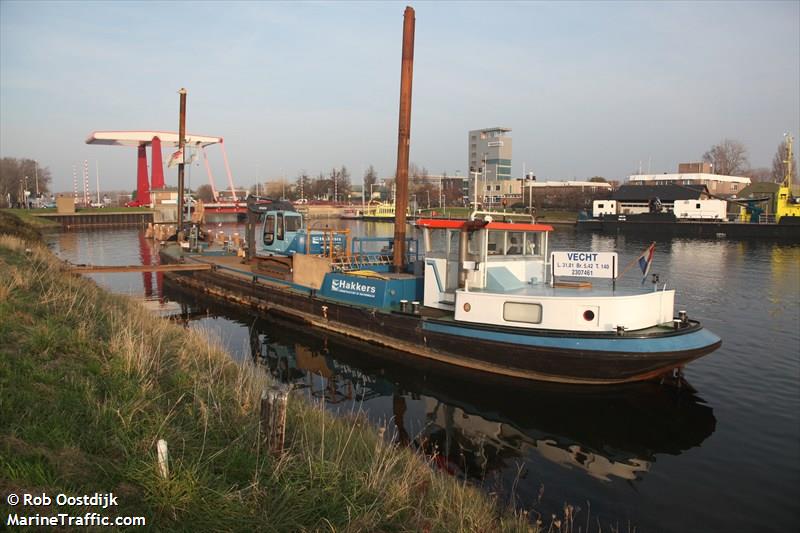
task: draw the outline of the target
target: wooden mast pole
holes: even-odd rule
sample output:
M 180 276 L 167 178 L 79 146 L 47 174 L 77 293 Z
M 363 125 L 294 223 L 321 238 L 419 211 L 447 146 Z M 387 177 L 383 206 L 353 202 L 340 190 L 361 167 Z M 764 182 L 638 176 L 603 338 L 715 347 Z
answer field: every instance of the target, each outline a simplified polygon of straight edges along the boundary
M 180 98 L 179 125 L 179 134 L 178 138 L 180 157 L 178 167 L 178 220 L 177 231 L 178 241 L 182 241 L 184 237 L 184 218 L 183 214 L 184 208 L 184 166 L 185 156 L 184 152 L 185 142 L 186 101 L 187 91 L 182 87 L 179 92 Z
M 408 203 L 408 175 L 410 140 L 410 128 L 412 93 L 415 16 L 413 7 L 406 7 L 404 14 L 400 99 L 396 177 L 395 221 L 393 267 L 395 272 L 400 272 L 404 269 L 406 240 L 406 214 Z

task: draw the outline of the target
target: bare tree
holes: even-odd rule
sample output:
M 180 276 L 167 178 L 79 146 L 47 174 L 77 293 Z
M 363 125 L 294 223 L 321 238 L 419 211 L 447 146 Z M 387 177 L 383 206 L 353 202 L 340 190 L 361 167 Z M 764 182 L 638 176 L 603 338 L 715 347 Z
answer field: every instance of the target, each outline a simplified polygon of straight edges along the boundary
M 446 205 L 463 205 L 465 196 L 463 186 L 464 182 L 462 178 L 458 177 L 449 177 L 442 180 L 442 187 Z
M 49 185 L 51 181 L 51 174 L 48 168 L 39 166 L 33 159 L 21 159 L 6 157 L 0 160 L 0 205 L 5 205 L 10 197 L 11 204 L 25 201 L 25 190 L 29 191 L 31 200 L 35 195 L 38 181 L 38 192 L 41 194 L 49 191 Z
M 420 182 L 422 173 L 419 167 L 415 162 L 411 162 L 409 166 L 408 172 L 408 176 L 412 184 L 416 184 Z
M 374 185 L 377 181 L 378 177 L 377 173 L 371 164 L 365 172 L 363 179 L 363 185 L 364 189 L 362 192 L 365 198 L 371 200 L 371 196 L 369 199 L 370 190 Z
M 333 182 L 329 179 L 321 172 L 309 185 L 309 191 L 306 193 L 308 197 L 319 200 L 328 199 L 332 196 L 333 190 Z
M 787 144 L 785 140 L 780 143 L 773 159 L 772 163 L 771 180 L 777 183 L 783 182 L 786 175 Z M 797 161 L 793 154 L 791 166 L 791 175 L 793 180 L 797 178 Z
M 205 203 L 211 203 L 215 201 L 212 187 L 208 184 L 204 184 L 197 187 L 196 193 L 198 198 Z
M 349 203 L 351 190 L 352 188 L 350 178 L 350 174 L 345 165 L 343 165 L 339 171 L 339 184 L 338 182 L 339 196 L 342 201 Z
M 713 166 L 713 173 L 723 175 L 735 175 L 745 173 L 749 167 L 749 162 L 747 156 L 747 150 L 743 143 L 730 139 L 724 139 L 718 144 L 713 146 L 706 152 L 702 156 L 703 161 L 710 162 Z
M 752 182 L 768 182 L 772 181 L 772 170 L 768 168 L 760 167 L 761 168 L 750 169 L 748 175 Z

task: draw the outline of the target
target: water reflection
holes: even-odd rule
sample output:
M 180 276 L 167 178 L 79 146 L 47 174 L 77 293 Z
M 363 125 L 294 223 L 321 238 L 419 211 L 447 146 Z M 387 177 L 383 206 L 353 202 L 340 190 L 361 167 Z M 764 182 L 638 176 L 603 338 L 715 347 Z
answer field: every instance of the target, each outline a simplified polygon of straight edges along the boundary
M 166 283 L 167 297 L 182 302 L 183 319 L 207 315 L 221 316 L 246 325 L 251 357 L 275 378 L 304 392 L 309 398 L 323 400 L 330 409 L 348 411 L 363 408 L 374 422 L 389 422 L 395 440 L 425 452 L 445 471 L 477 480 L 485 479 L 487 475 L 515 470 L 518 464 L 535 456 L 555 464 L 580 471 L 597 480 L 636 480 L 646 474 L 659 454 L 677 455 L 700 444 L 715 430 L 716 420 L 712 410 L 695 392 L 650 384 L 606 388 L 580 387 L 522 382 L 456 370 L 452 367 L 406 359 L 392 351 L 319 332 L 311 332 L 289 323 L 245 316 L 233 308 L 183 293 Z
M 457 376 L 452 368 L 443 373 L 423 362 L 397 359 L 370 346 L 360 348 L 310 335 L 314 333 L 258 321 L 252 330 L 252 314 L 196 302 L 196 295 L 175 296 L 166 282 L 167 300 L 145 302 L 159 313 L 184 313 L 187 325 L 220 336 L 235 358 L 250 357 L 253 333 L 260 335 L 273 353 L 262 364 L 300 387 L 305 378 L 303 393 L 324 400 L 331 410 L 363 409 L 374 422 L 395 424 L 395 437 L 436 456 L 439 467 L 480 481 L 489 491 L 505 495 L 513 490 L 521 505 L 540 502 L 539 511 L 556 512 L 567 502 L 591 501 L 591 516 L 614 517 L 648 531 L 782 531 L 796 529 L 800 516 L 796 502 L 800 476 L 800 455 L 798 326 L 800 317 L 800 245 L 712 239 L 657 239 L 654 271 L 677 292 L 677 302 L 725 340 L 721 350 L 686 367 L 688 379 L 714 407 L 713 412 L 699 396 L 646 386 L 586 391 L 529 384 L 525 387 L 488 383 L 486 377 Z M 49 244 L 58 255 L 75 263 L 133 264 L 142 259 L 138 229 L 67 232 L 48 235 Z M 551 250 L 593 249 L 619 252 L 620 266 L 629 264 L 651 241 L 651 236 L 586 234 L 558 226 L 551 236 Z M 88 275 L 103 286 L 120 293 L 143 296 L 144 277 L 139 273 Z M 391 236 L 391 224 L 328 221 L 331 227 L 350 227 L 354 235 Z M 632 270 L 617 285 L 640 286 L 641 278 Z M 150 259 L 157 260 L 157 248 L 150 248 Z M 157 277 L 153 297 L 159 297 Z

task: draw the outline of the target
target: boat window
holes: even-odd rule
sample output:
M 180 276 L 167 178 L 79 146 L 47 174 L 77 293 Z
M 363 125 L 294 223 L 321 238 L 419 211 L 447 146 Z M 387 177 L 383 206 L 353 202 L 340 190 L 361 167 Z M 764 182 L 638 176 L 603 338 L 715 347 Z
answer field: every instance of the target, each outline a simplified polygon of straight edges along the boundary
M 503 317 L 505 321 L 518 322 L 537 324 L 541 323 L 542 319 L 542 308 L 541 304 L 535 303 L 505 302 L 503 309 Z
M 271 245 L 274 241 L 275 214 L 267 216 L 265 221 L 264 230 L 263 240 L 266 245 Z
M 480 258 L 482 254 L 483 240 L 483 235 L 487 232 L 483 231 L 475 231 L 470 233 L 468 243 L 468 252 L 472 257 L 476 258 Z
M 524 233 L 522 232 L 508 232 L 507 238 L 507 242 L 506 255 L 523 255 Z
M 542 234 L 540 233 L 529 232 L 525 234 L 525 255 L 542 255 L 542 242 L 541 244 Z
M 489 255 L 495 255 L 503 253 L 504 240 L 505 232 L 499 231 L 488 231 L 488 245 L 487 247 Z
M 287 215 L 285 219 L 285 232 L 294 232 L 299 231 L 302 227 L 302 217 L 293 215 Z
M 283 213 L 278 213 L 277 217 L 276 232 L 276 236 L 278 240 L 284 240 L 284 217 Z
M 459 251 L 459 245 L 460 231 L 456 230 L 448 230 L 448 242 L 447 257 L 450 259 L 458 259 Z

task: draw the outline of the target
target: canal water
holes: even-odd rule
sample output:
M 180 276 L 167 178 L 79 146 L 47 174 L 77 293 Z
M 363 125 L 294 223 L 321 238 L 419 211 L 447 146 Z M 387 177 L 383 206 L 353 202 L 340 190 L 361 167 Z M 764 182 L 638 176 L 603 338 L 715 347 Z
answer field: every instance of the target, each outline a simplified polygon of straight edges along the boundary
M 454 372 L 358 344 L 201 299 L 165 283 L 161 274 L 108 274 L 91 276 L 102 286 L 141 298 L 157 313 L 179 315 L 189 327 L 200 328 L 219 338 L 237 359 L 252 358 L 279 379 L 294 383 L 303 393 L 336 412 L 364 411 L 374 422 L 387 425 L 395 440 L 436 456 L 436 467 L 469 480 L 515 505 L 542 513 L 545 523 L 567 503 L 580 508 L 576 523 L 619 527 L 619 531 L 791 531 L 800 523 L 800 246 L 754 241 L 658 239 L 653 269 L 668 288 L 677 288 L 676 309 L 684 309 L 724 339 L 722 349 L 687 366 L 686 377 L 694 392 L 651 384 L 606 388 L 590 388 L 532 383 L 522 387 Z M 157 248 L 137 230 L 114 230 L 57 233 L 49 237 L 52 249 L 63 258 L 78 263 L 125 264 L 158 262 Z M 580 233 L 559 226 L 551 237 L 551 250 L 618 251 L 621 266 L 633 259 L 650 243 L 648 239 Z M 346 222 L 355 235 L 389 236 L 391 224 Z M 621 280 L 622 285 L 641 283 L 634 269 Z M 346 223 L 329 220 L 331 227 Z

